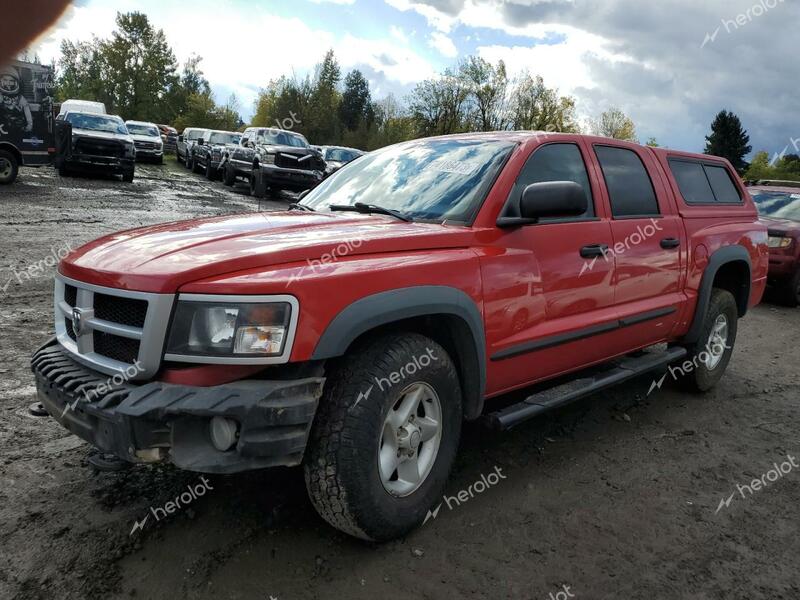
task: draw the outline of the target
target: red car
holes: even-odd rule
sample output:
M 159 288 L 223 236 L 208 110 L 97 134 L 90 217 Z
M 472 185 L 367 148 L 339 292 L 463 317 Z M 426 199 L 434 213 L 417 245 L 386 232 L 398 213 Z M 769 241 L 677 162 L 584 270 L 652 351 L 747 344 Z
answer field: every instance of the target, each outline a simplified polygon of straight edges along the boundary
M 55 338 L 36 352 L 31 363 L 42 403 L 63 426 L 109 453 L 131 462 L 170 461 L 181 468 L 206 473 L 229 473 L 278 465 L 302 465 L 310 498 L 321 516 L 343 532 L 372 541 L 396 538 L 422 523 L 441 499 L 459 444 L 462 421 L 483 418 L 501 430 L 633 377 L 670 368 L 690 390 L 707 391 L 723 377 L 736 340 L 738 320 L 762 298 L 768 276 L 768 236 L 749 195 L 726 160 L 580 135 L 509 132 L 461 135 L 412 141 L 375 151 L 342 168 L 285 211 L 203 219 L 119 232 L 85 245 L 60 262 L 55 284 Z M 495 401 L 510 391 L 534 386 L 526 399 L 510 406 Z
M 794 187 L 783 185 L 758 185 L 750 187 L 749 191 L 755 202 L 758 210 L 769 231 L 770 262 L 768 283 L 776 288 L 785 303 L 793 307 L 800 305 L 800 182 Z

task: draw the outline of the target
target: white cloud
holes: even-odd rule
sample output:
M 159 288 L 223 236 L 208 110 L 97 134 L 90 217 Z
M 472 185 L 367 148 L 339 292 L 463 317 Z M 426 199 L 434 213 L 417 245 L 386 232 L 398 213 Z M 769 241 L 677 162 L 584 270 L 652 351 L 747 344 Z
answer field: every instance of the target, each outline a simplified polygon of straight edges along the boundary
M 281 75 L 303 74 L 310 71 L 322 58 L 328 49 L 333 48 L 343 70 L 365 65 L 381 75 L 384 80 L 405 86 L 436 73 L 431 65 L 406 43 L 400 44 L 396 36 L 375 40 L 313 28 L 299 18 L 276 16 L 263 6 L 248 6 L 245 19 L 241 12 L 220 10 L 219 4 L 210 0 L 196 0 L 190 12 L 181 4 L 163 3 L 156 8 L 143 9 L 136 0 L 118 0 L 74 8 L 35 49 L 44 61 L 59 57 L 61 39 L 88 40 L 94 35 L 107 38 L 115 27 L 114 21 L 117 10 L 143 10 L 156 27 L 163 28 L 180 64 L 195 53 L 203 57 L 200 67 L 212 86 L 235 92 L 246 114 L 256 98 L 258 89 Z M 217 101 L 224 102 L 228 97 L 219 97 Z
M 452 40 L 445 34 L 437 31 L 432 33 L 429 39 L 429 44 L 443 55 L 449 58 L 455 58 L 458 54 L 458 49 Z

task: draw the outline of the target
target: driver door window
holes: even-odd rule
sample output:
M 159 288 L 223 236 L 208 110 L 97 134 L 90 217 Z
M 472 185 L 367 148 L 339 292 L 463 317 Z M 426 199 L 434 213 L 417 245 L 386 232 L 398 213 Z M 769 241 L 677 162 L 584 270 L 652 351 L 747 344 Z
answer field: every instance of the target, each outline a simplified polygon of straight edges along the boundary
M 541 223 L 593 219 L 596 215 L 591 187 L 585 163 L 577 145 L 568 143 L 560 143 L 547 145 L 539 148 L 529 157 L 518 178 L 511 192 L 514 206 L 518 206 L 523 191 L 529 184 L 558 181 L 569 181 L 579 184 L 584 189 L 588 202 L 588 209 L 584 215 L 567 219 L 542 219 Z

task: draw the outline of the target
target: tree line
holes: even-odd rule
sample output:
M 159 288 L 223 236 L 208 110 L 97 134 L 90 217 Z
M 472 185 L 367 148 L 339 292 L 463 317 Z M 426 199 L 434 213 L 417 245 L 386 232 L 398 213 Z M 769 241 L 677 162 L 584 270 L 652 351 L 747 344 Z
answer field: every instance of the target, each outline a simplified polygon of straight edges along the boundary
M 368 150 L 420 137 L 457 133 L 504 130 L 528 130 L 592 134 L 628 141 L 639 142 L 635 122 L 620 109 L 613 106 L 596 118 L 582 123 L 577 116 L 576 99 L 546 85 L 542 77 L 526 71 L 510 77 L 503 61 L 493 64 L 478 56 L 468 56 L 436 76 L 419 82 L 407 97 L 400 100 L 391 95 L 375 100 L 365 75 L 357 68 L 344 73 L 331 49 L 311 72 L 304 77 L 284 76 L 268 82 L 257 96 L 250 126 L 289 127 L 307 137 L 312 143 L 350 146 Z M 195 55 L 179 66 L 163 30 L 155 28 L 143 12 L 117 13 L 116 29 L 108 39 L 95 38 L 87 42 L 63 41 L 57 67 L 57 99 L 72 98 L 103 101 L 109 110 L 126 118 L 174 125 L 179 131 L 188 126 L 239 131 L 245 127 L 237 100 L 233 95 L 224 105 L 217 102 L 200 67 L 202 59 Z M 751 165 L 744 160 L 751 151 L 749 137 L 738 116 L 723 109 L 714 119 L 704 152 L 728 158 L 745 178 L 800 179 L 800 156 L 785 153 L 771 159 L 765 151 L 756 154 Z M 644 143 L 659 146 L 654 137 Z

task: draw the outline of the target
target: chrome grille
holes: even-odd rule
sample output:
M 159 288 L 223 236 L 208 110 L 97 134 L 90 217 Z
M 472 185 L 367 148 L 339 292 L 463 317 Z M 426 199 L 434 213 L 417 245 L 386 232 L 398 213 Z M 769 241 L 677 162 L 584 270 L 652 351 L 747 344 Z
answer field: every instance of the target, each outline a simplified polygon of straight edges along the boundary
M 113 374 L 129 372 L 131 365 L 138 364 L 138 378 L 153 377 L 160 367 L 163 345 L 175 295 L 138 292 L 108 288 L 80 282 L 58 275 L 56 279 L 55 296 L 56 333 L 60 344 L 77 360 L 104 373 Z

